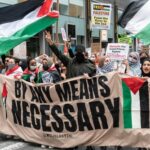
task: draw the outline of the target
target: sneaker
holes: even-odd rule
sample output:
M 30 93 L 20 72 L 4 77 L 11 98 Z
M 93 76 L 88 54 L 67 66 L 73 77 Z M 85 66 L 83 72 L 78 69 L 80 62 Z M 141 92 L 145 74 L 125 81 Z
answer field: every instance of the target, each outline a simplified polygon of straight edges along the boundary
M 52 149 L 54 147 L 49 146 L 49 149 Z
M 6 139 L 13 139 L 13 136 L 11 135 L 6 135 Z
M 21 139 L 17 136 L 13 136 L 13 139 L 15 140 L 19 140 Z
M 46 145 L 41 145 L 41 148 L 46 148 Z

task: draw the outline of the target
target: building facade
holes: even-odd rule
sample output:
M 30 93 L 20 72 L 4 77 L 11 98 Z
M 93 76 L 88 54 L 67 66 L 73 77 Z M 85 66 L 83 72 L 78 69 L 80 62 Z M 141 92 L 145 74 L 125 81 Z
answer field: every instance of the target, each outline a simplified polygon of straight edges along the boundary
M 59 42 L 59 47 L 62 51 L 63 49 L 63 42 L 61 34 L 61 28 L 65 29 L 67 34 L 71 39 L 72 44 L 73 48 L 76 44 L 81 44 L 86 46 L 84 47 L 90 47 L 91 43 L 92 42 L 96 42 L 100 41 L 99 30 L 91 30 L 90 27 L 90 10 L 91 6 L 90 6 L 92 2 L 97 2 L 110 3 L 112 4 L 111 25 L 110 30 L 108 30 L 108 42 L 114 42 L 115 36 L 115 26 L 114 19 L 115 14 L 114 10 L 116 5 L 118 9 L 117 12 L 117 16 L 120 16 L 121 13 L 124 9 L 132 0 L 125 0 L 127 1 L 121 0 L 70 0 L 53 0 L 54 2 L 53 7 L 52 9 L 56 10 L 58 7 L 58 1 L 59 3 L 59 7 L 60 17 L 58 23 L 59 24 L 53 24 L 53 26 L 48 30 L 51 30 L 53 39 Z M 36 57 L 36 56 L 41 54 L 44 53 L 50 54 L 50 51 L 48 46 L 45 40 L 44 34 L 45 33 L 41 32 L 26 42 L 27 48 L 27 55 L 30 56 Z M 8 5 L 15 4 L 26 0 L 0 0 L 0 7 L 3 7 Z M 117 28 L 117 32 L 122 33 L 126 32 L 124 30 L 118 27 Z M 92 37 L 93 41 L 91 41 Z
M 108 34 L 108 42 L 117 42 L 117 34 L 124 34 L 127 32 L 121 28 L 122 27 L 117 26 L 117 21 L 118 19 L 121 15 L 123 11 L 127 6 L 129 3 L 133 1 L 134 0 L 125 0 L 127 1 L 121 0 L 88 0 L 87 2 L 87 8 L 91 9 L 90 8 L 89 4 L 90 6 L 92 2 L 99 3 L 106 3 L 111 4 L 112 8 L 111 17 L 110 24 L 111 22 L 110 29 L 111 30 L 107 30 Z M 91 10 L 86 10 L 88 11 L 87 14 L 87 33 L 86 31 L 87 35 L 87 43 L 90 43 L 90 41 L 95 42 L 99 42 L 100 40 L 100 30 L 96 29 L 90 29 L 90 25 L 89 23 L 90 21 L 89 17 L 90 19 Z M 89 30 L 90 30 L 91 36 L 91 38 L 94 40 L 89 39 Z M 91 46 L 89 45 L 87 44 L 87 46 Z M 104 44 L 105 46 L 105 43 Z

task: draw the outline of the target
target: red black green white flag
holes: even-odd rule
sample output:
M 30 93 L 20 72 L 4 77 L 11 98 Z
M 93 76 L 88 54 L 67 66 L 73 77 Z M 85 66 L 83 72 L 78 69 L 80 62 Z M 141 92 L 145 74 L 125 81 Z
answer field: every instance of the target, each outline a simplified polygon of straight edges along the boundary
M 128 31 L 135 37 L 141 39 L 144 43 L 145 44 L 150 44 L 150 16 L 149 18 L 150 10 L 150 0 L 137 0 L 139 1 L 134 1 L 129 4 L 119 19 L 119 25 L 124 28 L 124 29 Z
M 0 8 L 0 55 L 7 53 L 10 50 L 19 44 L 28 39 L 53 24 L 58 20 L 59 14 L 57 11 L 51 11 L 52 3 L 53 5 L 53 0 L 30 0 L 17 4 Z
M 150 108 L 149 99 L 149 89 L 148 82 L 145 82 L 144 80 L 134 77 L 136 78 L 123 78 L 122 81 L 123 102 L 123 107 L 122 105 L 123 111 L 123 120 L 124 128 L 150 128 L 150 123 L 149 106 Z

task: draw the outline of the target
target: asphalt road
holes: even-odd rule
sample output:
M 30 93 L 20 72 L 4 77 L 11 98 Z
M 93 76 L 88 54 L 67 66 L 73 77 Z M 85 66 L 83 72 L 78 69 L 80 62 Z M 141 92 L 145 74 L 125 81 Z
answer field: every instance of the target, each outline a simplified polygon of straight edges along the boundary
M 0 150 L 136 150 L 138 149 L 130 148 L 120 148 L 122 149 L 115 147 L 109 147 L 105 148 L 95 147 L 79 147 L 67 149 L 49 148 L 48 147 L 46 148 L 41 148 L 41 145 L 40 145 L 33 143 L 26 142 L 20 139 L 5 138 L 7 137 L 1 134 L 0 135 Z

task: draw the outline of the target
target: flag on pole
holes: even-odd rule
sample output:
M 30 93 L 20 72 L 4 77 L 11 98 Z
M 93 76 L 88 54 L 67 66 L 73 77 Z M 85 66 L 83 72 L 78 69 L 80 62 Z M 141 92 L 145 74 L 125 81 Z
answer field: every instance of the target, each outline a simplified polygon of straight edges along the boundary
M 0 55 L 5 54 L 13 48 L 24 41 L 25 41 L 54 23 L 58 20 L 59 14 L 57 11 L 51 11 L 51 7 L 53 3 L 53 0 L 29 0 L 24 2 L 17 4 L 1 8 L 0 9 Z
M 135 1 L 129 4 L 125 10 L 122 15 L 119 19 L 119 20 L 118 24 L 126 30 L 130 32 L 135 37 L 141 39 L 144 43 L 145 44 L 150 44 L 150 16 L 149 18 L 150 10 L 150 0 L 138 0 L 140 1 Z

